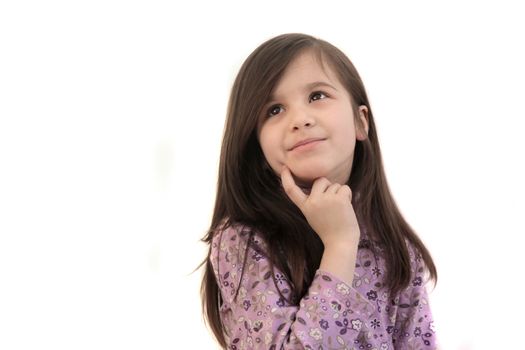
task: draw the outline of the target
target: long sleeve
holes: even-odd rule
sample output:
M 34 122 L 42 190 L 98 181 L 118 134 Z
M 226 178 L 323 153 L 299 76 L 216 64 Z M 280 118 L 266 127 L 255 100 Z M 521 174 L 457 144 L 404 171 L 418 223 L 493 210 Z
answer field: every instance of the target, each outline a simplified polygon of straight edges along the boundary
M 213 241 L 210 259 L 221 291 L 223 302 L 220 311 L 222 321 L 226 331 L 228 349 L 350 349 L 363 347 L 365 349 L 392 349 L 390 337 L 384 327 L 380 330 L 372 328 L 380 317 L 374 304 L 367 300 L 355 289 L 329 273 L 318 270 L 306 295 L 299 301 L 298 305 L 290 305 L 279 294 L 274 282 L 268 261 L 258 248 L 264 244 L 256 234 L 248 244 L 249 234 L 237 226 L 232 226 L 216 235 Z M 285 296 L 289 295 L 290 285 L 282 273 L 275 269 L 274 275 L 280 290 Z
M 435 331 L 427 293 L 425 276 L 426 268 L 420 255 L 415 253 L 411 245 L 408 245 L 410 254 L 412 279 L 408 288 L 399 294 L 393 303 L 397 308 L 395 325 L 387 330 L 392 333 L 395 349 L 436 349 L 436 342 Z

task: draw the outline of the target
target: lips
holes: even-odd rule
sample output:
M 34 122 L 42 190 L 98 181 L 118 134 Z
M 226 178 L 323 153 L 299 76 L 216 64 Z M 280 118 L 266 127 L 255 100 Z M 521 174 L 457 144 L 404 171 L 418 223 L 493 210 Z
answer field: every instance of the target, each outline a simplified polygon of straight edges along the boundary
M 323 138 L 307 138 L 309 139 L 305 139 L 298 142 L 293 145 L 292 148 L 289 149 L 289 151 L 291 151 L 296 148 L 303 145 L 316 141 L 321 141 L 326 139 Z

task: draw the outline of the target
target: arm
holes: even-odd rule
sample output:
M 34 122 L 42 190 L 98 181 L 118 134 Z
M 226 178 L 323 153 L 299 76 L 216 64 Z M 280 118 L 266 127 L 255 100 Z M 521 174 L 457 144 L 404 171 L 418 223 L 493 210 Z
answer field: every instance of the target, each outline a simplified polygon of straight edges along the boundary
M 243 232 L 238 226 L 233 226 L 216 235 L 212 243 L 212 263 L 223 300 L 221 308 L 221 318 L 226 330 L 226 337 L 229 349 L 317 349 L 321 346 L 326 349 L 348 348 L 371 345 L 370 349 L 379 346 L 368 327 L 371 318 L 376 317 L 374 307 L 353 288 L 330 272 L 318 270 L 307 293 L 297 305 L 291 305 L 280 297 L 273 280 L 268 261 L 257 247 L 265 244 L 257 237 L 248 245 L 248 234 Z M 280 289 L 285 296 L 289 296 L 290 285 L 281 272 L 276 269 L 275 276 Z M 245 256 L 247 261 L 242 272 L 243 260 Z
M 408 288 L 401 292 L 395 302 L 397 309 L 396 320 L 393 332 L 394 345 L 396 349 L 408 349 L 412 348 L 431 349 L 437 349 L 435 331 L 426 288 L 425 273 L 426 269 L 423 261 L 419 254 L 415 253 L 413 247 L 407 241 L 410 256 L 412 279 Z

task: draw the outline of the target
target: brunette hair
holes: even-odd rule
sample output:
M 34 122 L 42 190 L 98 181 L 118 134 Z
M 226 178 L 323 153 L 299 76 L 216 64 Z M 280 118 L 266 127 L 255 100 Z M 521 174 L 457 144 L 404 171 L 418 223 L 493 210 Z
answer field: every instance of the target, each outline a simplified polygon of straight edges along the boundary
M 297 303 L 305 294 L 320 263 L 324 247 L 317 234 L 312 229 L 299 209 L 291 201 L 282 188 L 280 180 L 266 161 L 257 138 L 257 128 L 262 109 L 290 62 L 302 52 L 311 52 L 324 69 L 326 63 L 337 76 L 350 95 L 357 127 L 362 127 L 358 108 L 362 105 L 367 106 L 369 127 L 367 139 L 356 143 L 351 175 L 347 183 L 354 193 L 352 203 L 361 227 L 365 227 L 370 237 L 381 245 L 387 269 L 385 284 L 393 295 L 407 287 L 411 279 L 411 270 L 409 252 L 406 242 L 411 243 L 423 260 L 432 279 L 437 282 L 437 271 L 429 252 L 401 214 L 389 189 L 383 167 L 381 154 L 373 115 L 363 83 L 355 67 L 344 53 L 328 42 L 305 34 L 291 33 L 277 36 L 263 43 L 252 52 L 242 65 L 233 85 L 228 106 L 220 159 L 216 200 L 210 228 L 202 240 L 211 245 L 213 236 L 229 226 L 238 223 L 242 224 L 261 235 L 267 246 L 265 253 L 273 269 L 277 268 L 285 274 L 290 284 L 292 295 L 288 302 Z M 201 290 L 202 303 L 205 319 L 222 347 L 226 347 L 219 311 L 222 300 L 208 252 L 207 258 L 200 264 L 205 266 Z

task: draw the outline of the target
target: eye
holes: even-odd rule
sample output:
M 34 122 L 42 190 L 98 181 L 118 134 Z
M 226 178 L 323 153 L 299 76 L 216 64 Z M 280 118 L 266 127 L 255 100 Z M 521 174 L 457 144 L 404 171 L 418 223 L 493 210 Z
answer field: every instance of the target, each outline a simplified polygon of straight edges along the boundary
M 315 91 L 317 92 L 313 92 L 310 96 L 310 101 L 315 101 L 323 99 L 327 97 L 329 97 L 329 95 L 324 92 L 320 91 Z M 281 105 L 272 105 L 267 111 L 267 117 L 271 117 L 277 115 L 282 108 Z
M 313 92 L 310 96 L 310 100 L 314 100 L 314 101 L 322 99 L 326 97 L 328 97 L 329 96 L 325 93 L 321 91 L 315 91 L 317 92 Z M 326 96 L 322 98 L 313 98 L 317 96 Z
M 281 107 L 280 105 L 272 105 L 267 111 L 267 116 L 269 117 L 274 116 L 278 113 L 273 113 L 277 111 L 278 112 Z

